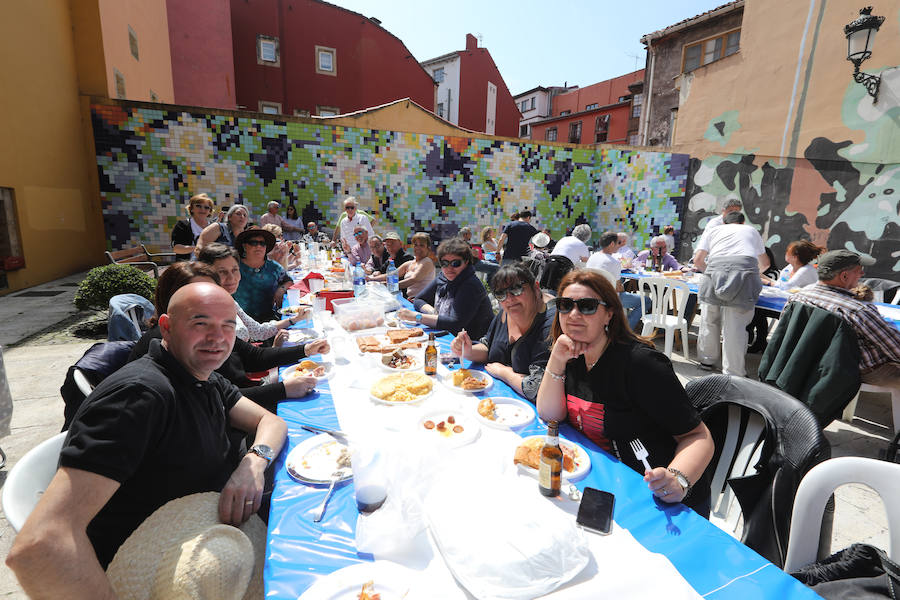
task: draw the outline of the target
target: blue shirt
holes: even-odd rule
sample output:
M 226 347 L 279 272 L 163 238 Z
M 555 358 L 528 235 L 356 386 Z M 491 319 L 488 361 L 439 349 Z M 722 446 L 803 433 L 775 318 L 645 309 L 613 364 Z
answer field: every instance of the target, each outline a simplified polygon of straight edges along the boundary
M 267 258 L 262 268 L 258 269 L 247 266 L 242 260 L 239 264 L 241 275 L 241 282 L 233 297 L 244 310 L 249 315 L 258 321 L 269 321 L 273 316 L 274 294 L 279 282 L 285 274 L 283 267 L 278 263 Z

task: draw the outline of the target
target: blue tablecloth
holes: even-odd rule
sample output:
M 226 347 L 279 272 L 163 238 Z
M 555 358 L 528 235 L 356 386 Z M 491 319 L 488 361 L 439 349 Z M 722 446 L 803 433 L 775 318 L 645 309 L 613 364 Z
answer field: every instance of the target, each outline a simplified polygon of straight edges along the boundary
M 699 594 L 711 598 L 769 597 L 782 599 L 818 598 L 813 592 L 749 549 L 682 505 L 666 505 L 655 500 L 638 474 L 600 449 L 576 430 L 563 423 L 560 434 L 583 445 L 591 454 L 592 470 L 577 486 L 582 489 L 589 486 L 613 492 L 617 498 L 614 517 L 619 525 L 628 529 L 637 541 L 649 550 L 665 555 Z M 275 464 L 276 474 L 269 522 L 265 571 L 266 599 L 297 599 L 317 578 L 349 565 L 373 558 L 355 551 L 356 508 L 351 480 L 337 488 L 322 523 L 312 523 L 313 512 L 325 496 L 322 488 L 299 484 L 290 478 L 284 468 L 284 459 L 290 450 L 312 435 L 301 428 L 302 424 L 339 428 L 328 383 L 323 383 L 310 397 L 280 403 L 278 413 L 288 424 L 288 442 Z M 515 392 L 497 379 L 490 395 L 516 397 Z M 544 433 L 544 427 L 536 420 L 521 435 Z M 451 341 L 444 337 L 439 343 L 446 349 Z

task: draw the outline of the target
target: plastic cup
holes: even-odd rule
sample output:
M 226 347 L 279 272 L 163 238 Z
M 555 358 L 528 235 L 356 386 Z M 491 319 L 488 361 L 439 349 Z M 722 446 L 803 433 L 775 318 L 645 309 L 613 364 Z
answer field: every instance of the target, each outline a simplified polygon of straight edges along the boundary
M 382 455 L 379 450 L 373 447 L 362 446 L 351 448 L 351 462 L 353 473 L 353 479 L 358 510 L 363 513 L 372 513 L 383 505 L 387 495 L 387 479 Z
M 300 290 L 292 287 L 287 289 L 288 302 L 290 306 L 298 306 L 300 302 L 300 296 L 301 298 Z
M 315 293 L 321 291 L 324 287 L 325 283 L 323 279 L 312 278 L 307 281 L 310 292 Z M 324 297 L 323 300 L 324 303 Z

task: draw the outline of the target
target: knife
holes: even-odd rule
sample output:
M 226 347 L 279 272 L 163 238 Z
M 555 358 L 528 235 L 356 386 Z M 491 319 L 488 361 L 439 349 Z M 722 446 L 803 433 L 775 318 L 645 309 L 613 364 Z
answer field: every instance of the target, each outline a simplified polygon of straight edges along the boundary
M 349 444 L 348 436 L 344 432 L 337 430 L 333 430 L 305 424 L 300 426 L 306 430 L 315 433 L 322 433 L 330 435 L 338 441 L 345 444 Z

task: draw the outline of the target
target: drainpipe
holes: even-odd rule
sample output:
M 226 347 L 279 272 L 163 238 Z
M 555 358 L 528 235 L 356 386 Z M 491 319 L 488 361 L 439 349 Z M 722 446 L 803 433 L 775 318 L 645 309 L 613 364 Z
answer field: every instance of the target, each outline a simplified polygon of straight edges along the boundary
M 648 65 L 645 69 L 645 78 L 649 72 L 649 86 L 645 85 L 644 104 L 642 112 L 642 117 L 643 125 L 641 133 L 641 145 L 647 146 L 648 142 L 648 138 L 647 134 L 649 127 L 652 100 L 653 82 L 655 59 L 655 51 L 651 43 L 647 48 L 648 53 L 648 57 L 647 61 Z

